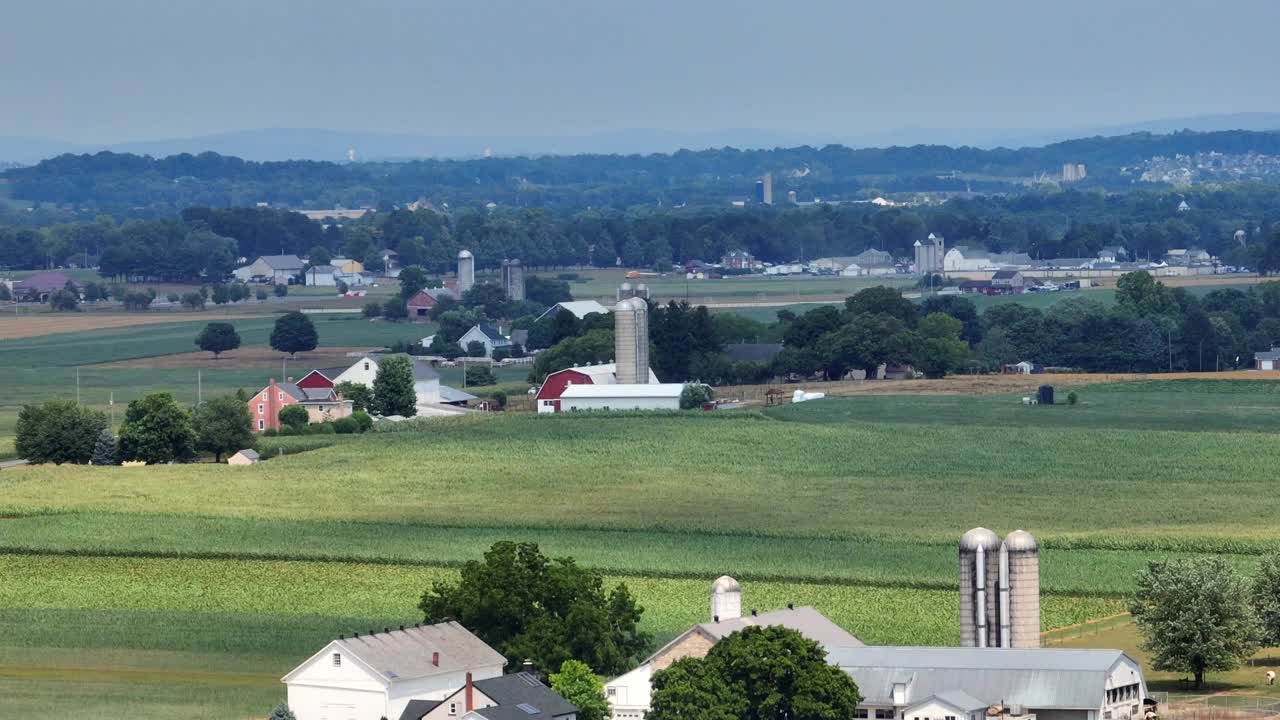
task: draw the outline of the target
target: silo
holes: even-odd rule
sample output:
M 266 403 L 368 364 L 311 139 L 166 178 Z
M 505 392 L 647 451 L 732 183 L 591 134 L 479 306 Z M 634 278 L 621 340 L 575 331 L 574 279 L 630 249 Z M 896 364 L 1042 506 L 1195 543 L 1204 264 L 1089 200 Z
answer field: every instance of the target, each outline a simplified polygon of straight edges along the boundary
M 714 581 L 711 588 L 710 599 L 711 618 L 713 622 L 735 619 L 741 617 L 741 586 L 734 578 L 727 576 L 721 576 Z
M 647 312 L 648 304 L 644 299 L 637 297 L 632 299 L 632 301 L 636 316 L 636 334 L 635 347 L 636 383 L 645 384 L 649 383 L 649 341 Z
M 464 249 L 458 253 L 457 260 L 457 288 L 459 293 L 463 293 L 474 287 L 474 256 L 468 250 Z
M 1038 543 L 1030 533 L 1019 529 L 1009 534 L 1004 541 L 1001 552 L 1007 553 L 1008 565 L 1009 600 L 1008 609 L 1011 647 L 1036 648 L 1040 646 L 1040 592 Z
M 978 527 L 967 532 L 961 537 L 959 549 L 960 621 L 961 646 L 970 647 L 985 647 L 991 645 L 991 622 L 999 617 L 995 613 L 999 568 L 998 555 L 1001 545 L 999 537 L 989 529 Z
M 628 282 L 623 282 L 616 291 L 616 300 L 619 301 L 630 298 L 634 296 L 632 285 Z
M 638 358 L 636 357 L 637 315 L 633 299 L 628 298 L 619 301 L 614 307 L 616 380 L 620 384 L 637 384 L 637 366 Z
M 510 266 L 511 278 L 511 287 L 509 295 L 511 300 L 522 301 L 525 299 L 525 285 L 522 262 L 518 259 L 513 259 Z

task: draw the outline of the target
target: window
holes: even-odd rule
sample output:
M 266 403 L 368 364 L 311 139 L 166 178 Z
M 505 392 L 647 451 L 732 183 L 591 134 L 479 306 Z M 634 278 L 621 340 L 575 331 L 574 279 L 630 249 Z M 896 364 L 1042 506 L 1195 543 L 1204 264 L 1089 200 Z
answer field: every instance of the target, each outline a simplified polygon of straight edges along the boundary
M 364 371 L 369 371 L 370 367 L 370 365 L 367 361 L 363 363 L 363 367 Z
M 265 391 L 264 391 L 261 396 L 261 401 L 266 401 L 268 396 L 267 392 Z
M 258 421 L 258 428 L 259 430 L 263 430 L 265 426 L 264 420 L 260 419 Z
M 946 717 L 945 715 L 945 720 L 956 720 L 956 716 L 951 715 L 947 715 Z
M 341 667 L 341 653 L 332 653 L 332 663 L 333 667 Z
M 616 697 L 617 691 L 616 687 L 609 687 L 606 692 L 608 697 Z
M 257 412 L 259 415 L 264 414 L 264 404 L 259 403 Z
M 876 720 L 894 720 L 895 716 L 894 710 L 890 709 L 876 709 L 875 715 Z
M 457 714 L 457 703 L 449 703 L 449 715 L 453 716 Z
M 868 710 L 865 708 L 855 708 L 853 716 L 856 720 L 865 720 L 868 716 Z
M 278 396 L 279 401 L 283 401 L 284 399 L 284 395 L 283 391 L 282 391 L 278 393 L 279 397 Z

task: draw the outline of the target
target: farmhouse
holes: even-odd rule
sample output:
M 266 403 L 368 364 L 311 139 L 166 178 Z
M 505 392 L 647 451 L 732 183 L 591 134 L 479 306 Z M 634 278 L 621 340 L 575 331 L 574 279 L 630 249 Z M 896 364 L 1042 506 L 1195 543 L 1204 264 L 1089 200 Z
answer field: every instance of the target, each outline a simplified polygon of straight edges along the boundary
M 465 405 L 467 401 L 477 399 L 473 395 L 440 384 L 439 375 L 425 358 L 404 356 L 409 358 L 413 367 L 417 416 L 455 415 L 460 411 L 454 405 Z M 332 388 L 341 383 L 347 382 L 372 388 L 382 358 L 387 355 L 379 353 L 370 353 L 346 367 L 313 370 L 300 380 L 298 386 L 310 389 Z
M 554 318 L 562 310 L 568 311 L 580 320 L 593 313 L 608 314 L 609 309 L 593 299 L 584 301 L 577 301 L 559 302 L 549 308 L 536 319 L 540 320 L 547 318 Z
M 299 720 L 333 720 L 349 718 L 400 718 L 412 700 L 444 700 L 471 681 L 501 677 L 505 658 L 458 623 L 448 622 L 434 625 L 406 627 L 333 640 L 282 679 L 287 687 L 287 703 Z
M 752 269 L 755 263 L 755 259 L 750 253 L 745 250 L 739 249 L 728 253 L 721 258 L 721 264 L 724 268 L 737 270 Z
M 561 411 L 622 410 L 679 410 L 684 383 L 660 383 L 656 384 L 616 384 L 596 385 L 590 384 L 570 385 L 560 394 Z
M 484 324 L 477 324 L 471 328 L 459 338 L 458 345 L 465 351 L 471 342 L 480 342 L 484 347 L 484 357 L 492 358 L 494 350 L 509 347 L 511 343 L 510 339 L 502 334 L 495 326 Z
M 617 384 L 617 363 L 609 363 L 599 365 L 577 366 L 548 374 L 534 398 L 539 413 L 559 412 L 561 408 L 561 395 L 571 385 L 594 385 Z M 653 372 L 648 370 L 649 384 L 656 384 L 660 381 Z
M 251 263 L 236 269 L 233 273 L 237 279 L 243 282 L 256 281 L 280 284 L 286 284 L 291 279 L 303 273 L 305 264 L 297 255 L 276 255 L 272 256 L 261 256 Z
M 971 647 L 858 647 L 827 648 L 829 661 L 851 675 L 863 697 L 858 718 L 894 718 L 898 720 L 940 720 L 949 716 L 969 720 L 986 715 L 987 708 L 1003 706 L 1014 716 L 1033 716 L 1039 720 L 1092 720 L 1142 717 L 1141 707 L 1147 691 L 1139 663 L 1120 650 Z
M 465 685 L 441 700 L 411 700 L 400 716 L 400 720 L 455 720 L 460 717 L 464 720 L 506 720 L 513 718 L 520 720 L 576 720 L 577 707 L 543 684 L 533 673 L 522 672 L 488 679 L 473 680 L 469 677 Z
M 652 674 L 668 667 L 677 660 L 688 657 L 705 657 L 711 647 L 726 636 L 750 626 L 780 626 L 793 629 L 828 649 L 862 646 L 862 642 L 811 607 L 794 607 L 762 613 L 752 610 L 748 616 L 742 616 L 742 597 L 740 584 L 731 577 L 723 576 L 713 582 L 710 595 L 710 622 L 695 625 L 662 647 L 633 670 L 605 683 L 606 696 L 611 706 L 613 720 L 637 720 L 644 717 L 650 707 Z
M 1280 348 L 1273 347 L 1271 350 L 1255 352 L 1255 370 L 1275 370 L 1280 369 Z
M 278 383 L 271 377 L 268 386 L 254 395 L 247 403 L 254 430 L 259 432 L 269 429 L 280 430 L 279 412 L 287 406 L 298 404 L 307 409 L 309 422 L 324 422 L 349 416 L 352 412 L 351 401 L 345 400 L 332 388 L 301 388 L 289 378 L 283 383 Z

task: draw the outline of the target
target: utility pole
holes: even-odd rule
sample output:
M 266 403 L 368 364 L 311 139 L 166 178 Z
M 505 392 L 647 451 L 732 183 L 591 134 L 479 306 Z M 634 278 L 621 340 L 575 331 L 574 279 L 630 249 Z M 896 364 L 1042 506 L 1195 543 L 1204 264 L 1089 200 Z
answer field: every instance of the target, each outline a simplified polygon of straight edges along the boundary
M 80 371 L 78 366 L 76 369 L 76 404 L 79 405 L 80 403 Z
M 202 370 L 198 368 L 197 373 L 197 406 L 202 405 Z

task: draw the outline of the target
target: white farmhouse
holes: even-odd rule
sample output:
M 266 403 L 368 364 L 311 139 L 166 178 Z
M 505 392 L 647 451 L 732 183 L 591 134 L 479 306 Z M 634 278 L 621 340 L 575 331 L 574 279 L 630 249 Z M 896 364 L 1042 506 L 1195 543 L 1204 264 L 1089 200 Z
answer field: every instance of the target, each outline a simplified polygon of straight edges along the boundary
M 283 678 L 287 688 L 287 703 L 299 720 L 376 720 L 380 718 L 399 718 L 412 700 L 443 700 L 472 681 L 500 677 L 506 659 L 457 622 L 432 625 L 411 627 L 333 640 Z
M 310 286 L 333 287 L 337 285 L 337 279 L 340 271 L 336 266 L 326 264 L 324 265 L 314 265 L 306 269 L 305 274 L 305 285 Z
M 413 368 L 417 416 L 453 415 L 462 412 L 451 405 L 457 403 L 463 403 L 476 397 L 447 386 L 441 385 L 439 376 L 428 360 L 420 357 L 404 356 L 409 358 Z M 380 361 L 388 355 L 376 353 L 370 353 L 335 375 L 325 374 L 335 386 L 347 382 L 372 388 L 378 371 Z
M 511 343 L 510 339 L 502 334 L 496 327 L 486 324 L 478 324 L 469 329 L 466 333 L 459 338 L 458 345 L 465 351 L 471 342 L 480 342 L 484 347 L 484 357 L 492 358 L 494 349 L 510 347 Z

